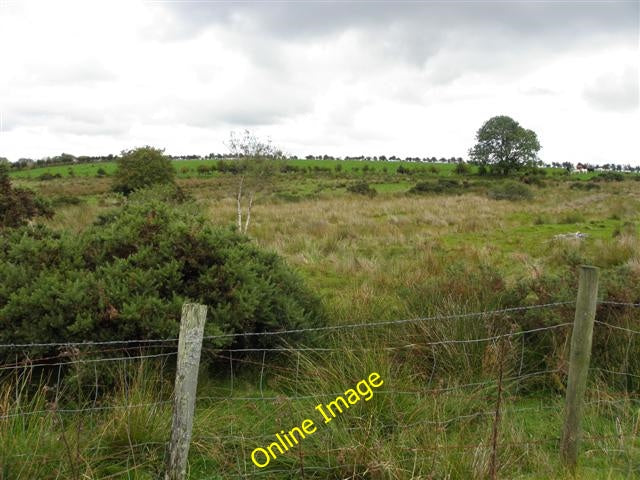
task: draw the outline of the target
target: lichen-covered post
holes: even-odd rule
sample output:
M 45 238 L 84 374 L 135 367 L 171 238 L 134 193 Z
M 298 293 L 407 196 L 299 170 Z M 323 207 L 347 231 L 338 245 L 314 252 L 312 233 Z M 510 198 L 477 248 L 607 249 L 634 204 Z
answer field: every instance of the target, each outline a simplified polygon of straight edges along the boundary
M 580 435 L 580 426 L 582 415 L 582 407 L 586 386 L 591 353 L 593 328 L 595 318 L 598 286 L 598 268 L 590 266 L 581 266 L 574 322 L 571 340 L 570 360 L 566 396 L 565 419 L 561 444 L 561 455 L 564 462 L 571 470 L 575 469 L 577 458 Z
M 184 480 L 186 477 L 187 461 L 192 431 L 198 374 L 205 321 L 206 320 L 207 306 L 198 304 L 183 304 L 177 356 L 177 368 L 176 372 L 171 440 L 169 445 L 167 469 L 164 480 Z

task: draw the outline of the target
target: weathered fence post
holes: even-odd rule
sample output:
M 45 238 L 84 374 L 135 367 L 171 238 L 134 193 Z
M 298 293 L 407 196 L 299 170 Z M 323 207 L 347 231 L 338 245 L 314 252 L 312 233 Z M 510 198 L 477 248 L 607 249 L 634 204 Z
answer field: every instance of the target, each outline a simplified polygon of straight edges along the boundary
M 171 439 L 169 445 L 167 469 L 164 480 L 182 480 L 186 478 L 187 461 L 192 431 L 198 372 L 207 307 L 199 304 L 183 304 L 177 358 Z
M 497 459 L 498 443 L 499 428 L 501 417 L 501 404 L 502 400 L 503 378 L 505 349 L 505 343 L 503 338 L 498 340 L 498 356 L 499 358 L 497 391 L 495 412 L 492 431 L 492 439 L 491 441 L 492 447 L 489 466 L 489 478 L 492 480 L 496 480 L 498 477 L 498 457 Z
M 561 455 L 565 464 L 574 470 L 577 463 L 582 407 L 586 386 L 591 353 L 593 327 L 595 318 L 598 286 L 598 268 L 590 266 L 580 266 L 580 275 L 574 322 L 572 334 L 565 411 L 565 419 L 561 444 Z

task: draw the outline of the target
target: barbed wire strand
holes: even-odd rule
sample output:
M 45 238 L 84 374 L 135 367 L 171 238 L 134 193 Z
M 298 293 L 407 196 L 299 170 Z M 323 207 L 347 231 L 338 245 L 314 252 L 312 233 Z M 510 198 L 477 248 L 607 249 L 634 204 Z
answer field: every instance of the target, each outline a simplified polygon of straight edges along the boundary
M 170 356 L 177 355 L 177 352 L 169 352 L 167 353 L 120 357 L 113 357 L 90 359 L 83 359 L 71 360 L 66 362 L 30 364 L 7 366 L 0 367 L 0 371 L 31 368 L 42 367 L 61 366 L 74 364 L 91 363 L 99 363 L 121 361 L 137 360 L 151 358 L 169 357 Z
M 514 307 L 478 312 L 458 314 L 438 315 L 380 322 L 336 325 L 319 327 L 314 327 L 277 331 L 255 332 L 242 332 L 204 336 L 202 340 L 208 340 L 222 338 L 283 335 L 297 333 L 327 331 L 354 328 L 365 328 L 437 320 L 448 320 L 479 317 L 480 316 L 495 315 L 523 311 L 575 304 L 575 301 L 564 301 L 537 305 Z M 124 340 L 96 341 L 70 342 L 26 343 L 18 344 L 14 343 L 0 344 L 0 348 L 32 348 L 41 347 L 74 346 L 110 345 L 119 344 L 135 344 L 177 342 L 179 338 L 167 338 L 163 339 L 146 339 Z
M 624 327 L 619 326 L 617 325 L 613 325 L 609 323 L 597 320 L 595 320 L 595 323 L 601 325 L 607 326 L 607 327 L 615 329 L 624 331 L 635 334 L 640 334 L 640 330 L 635 330 Z
M 627 306 L 632 307 L 640 307 L 640 303 L 627 302 L 609 301 L 598 301 L 597 303 L 599 304 L 606 305 Z

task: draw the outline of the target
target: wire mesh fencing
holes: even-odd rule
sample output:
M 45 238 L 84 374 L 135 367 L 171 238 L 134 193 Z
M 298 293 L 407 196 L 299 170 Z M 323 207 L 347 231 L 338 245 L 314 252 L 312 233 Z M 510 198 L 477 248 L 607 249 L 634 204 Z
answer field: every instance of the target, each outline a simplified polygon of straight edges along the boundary
M 201 373 L 191 445 L 189 478 L 410 478 L 447 472 L 458 478 L 484 476 L 493 468 L 498 472 L 553 468 L 538 463 L 558 450 L 563 416 L 569 342 L 575 301 L 368 323 L 358 323 L 271 332 L 251 332 L 203 337 Z M 0 344 L 5 363 L 1 365 L 0 430 L 0 478 L 160 478 L 164 469 L 170 429 L 178 338 Z M 584 406 L 583 448 L 589 452 L 588 468 L 606 468 L 624 475 L 640 475 L 640 370 L 633 352 L 640 348 L 640 303 L 601 301 L 595 325 L 593 358 Z M 215 340 L 222 337 L 273 337 L 270 346 L 215 348 Z M 300 426 L 305 419 L 313 419 L 318 431 L 295 443 L 275 436 Z M 354 385 L 375 370 L 383 381 L 380 387 L 358 390 Z M 334 402 L 343 409 L 326 423 L 316 407 Z M 289 343 L 289 335 L 311 333 L 314 340 L 304 345 Z M 251 456 L 257 448 L 274 454 L 255 463 Z M 359 400 L 339 402 L 350 388 Z

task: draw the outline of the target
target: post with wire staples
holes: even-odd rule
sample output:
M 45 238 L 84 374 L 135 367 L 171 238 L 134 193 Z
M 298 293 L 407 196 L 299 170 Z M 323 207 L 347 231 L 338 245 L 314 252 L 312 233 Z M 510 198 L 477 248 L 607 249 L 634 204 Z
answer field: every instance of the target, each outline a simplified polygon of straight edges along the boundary
M 193 303 L 183 304 L 178 347 L 171 438 L 168 451 L 168 461 L 164 480 L 184 480 L 186 476 L 188 454 L 192 432 L 198 373 L 199 367 L 204 328 L 208 306 Z
M 591 266 L 580 266 L 580 273 L 574 323 L 571 340 L 570 360 L 566 396 L 565 417 L 561 445 L 561 456 L 564 463 L 574 472 L 576 466 L 580 437 L 580 426 L 582 415 L 582 409 L 591 354 L 593 328 L 595 319 L 598 287 L 598 268 Z

